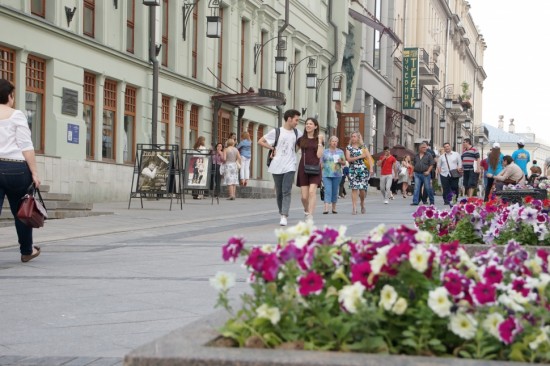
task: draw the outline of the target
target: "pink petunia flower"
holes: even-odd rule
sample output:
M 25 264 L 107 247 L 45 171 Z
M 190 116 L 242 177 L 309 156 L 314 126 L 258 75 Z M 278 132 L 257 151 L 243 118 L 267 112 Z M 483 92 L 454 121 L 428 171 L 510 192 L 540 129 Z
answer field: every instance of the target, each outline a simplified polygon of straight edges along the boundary
M 477 305 L 491 305 L 495 303 L 496 299 L 496 288 L 494 284 L 481 282 L 471 288 L 471 295 L 473 299 Z
M 222 248 L 222 257 L 224 261 L 235 261 L 244 247 L 244 239 L 241 237 L 231 237 L 228 241 Z
M 491 265 L 486 268 L 483 274 L 484 280 L 485 278 L 486 283 L 491 284 L 500 284 L 503 279 L 503 271 L 500 269 L 495 265 Z
M 442 282 L 443 286 L 447 289 L 448 293 L 455 298 L 463 298 L 467 285 L 468 280 L 465 276 L 456 270 L 452 269 L 443 274 Z
M 375 285 L 378 278 L 378 276 L 371 276 L 372 272 L 371 266 L 369 262 L 361 262 L 363 263 L 356 264 L 351 267 L 351 279 L 352 283 L 360 282 L 364 286 L 368 289 L 372 289 Z M 369 284 L 369 277 L 371 282 Z
M 325 282 L 322 276 L 314 272 L 309 272 L 307 275 L 299 277 L 298 281 L 299 287 L 299 291 L 300 295 L 305 296 L 312 294 L 316 295 L 320 294 L 324 286 Z
M 501 341 L 508 345 L 512 343 L 516 335 L 522 331 L 521 325 L 517 319 L 513 317 L 509 317 L 498 325 L 498 330 Z
M 333 245 L 335 242 L 339 235 L 339 231 L 332 228 L 328 228 L 328 227 L 323 230 L 318 230 L 314 233 L 318 235 L 317 236 L 315 242 L 324 245 Z

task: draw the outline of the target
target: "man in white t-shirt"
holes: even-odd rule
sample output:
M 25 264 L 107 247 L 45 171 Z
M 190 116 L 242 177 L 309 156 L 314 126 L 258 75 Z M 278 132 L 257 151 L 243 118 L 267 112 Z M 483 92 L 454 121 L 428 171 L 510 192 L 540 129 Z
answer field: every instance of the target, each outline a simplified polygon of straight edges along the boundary
M 272 146 L 275 144 L 277 128 L 272 130 L 258 140 L 259 145 L 270 150 L 270 154 L 273 159 L 270 164 L 268 170 L 273 176 L 276 193 L 277 203 L 280 215 L 280 226 L 286 226 L 291 200 L 291 195 L 292 187 L 296 170 L 296 152 L 295 148 L 297 140 L 303 132 L 296 130 L 301 113 L 291 108 L 284 113 L 284 121 L 283 125 L 280 129 L 279 137 L 275 147 Z

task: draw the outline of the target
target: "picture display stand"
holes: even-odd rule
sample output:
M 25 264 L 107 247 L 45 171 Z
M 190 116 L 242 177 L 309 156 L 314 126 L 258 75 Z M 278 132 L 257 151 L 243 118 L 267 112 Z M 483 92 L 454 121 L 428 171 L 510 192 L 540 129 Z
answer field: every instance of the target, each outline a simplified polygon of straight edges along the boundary
M 143 198 L 150 199 L 170 199 L 170 211 L 172 207 L 173 198 L 180 199 L 180 209 L 183 209 L 183 194 L 182 185 L 183 181 L 182 176 L 181 163 L 179 157 L 179 145 L 167 145 L 137 144 L 134 168 L 128 210 L 130 207 L 132 198 L 139 198 L 141 202 L 141 208 L 143 208 Z
M 215 197 L 214 196 L 215 188 L 216 190 L 214 176 L 213 153 L 209 150 L 184 149 L 182 152 L 183 171 L 182 175 L 183 185 L 183 192 L 190 193 L 195 196 L 202 195 L 208 195 L 211 199 L 211 204 L 214 204 L 214 198 L 216 198 L 217 203 L 219 204 L 219 197 Z

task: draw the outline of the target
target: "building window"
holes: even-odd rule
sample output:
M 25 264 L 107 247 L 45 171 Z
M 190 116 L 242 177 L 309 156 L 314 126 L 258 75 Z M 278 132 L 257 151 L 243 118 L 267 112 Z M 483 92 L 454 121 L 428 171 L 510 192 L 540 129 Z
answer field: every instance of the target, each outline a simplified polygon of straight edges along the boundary
M 380 70 L 381 64 L 380 43 L 381 35 L 379 30 L 375 30 L 374 33 L 374 39 L 373 62 L 373 68 L 377 70 Z M 381 20 L 381 0 L 376 0 L 375 3 L 375 16 L 377 20 Z
M 168 63 L 168 45 L 169 23 L 168 18 L 169 12 L 169 5 L 168 0 L 163 0 L 163 6 L 161 7 L 162 15 L 162 65 L 167 67 Z
M 41 16 L 39 17 L 45 18 L 45 0 L 31 0 L 31 13 L 34 15 Z
M 193 10 L 193 35 L 192 58 L 192 76 L 193 78 L 197 78 L 197 69 L 198 47 L 198 6 L 195 6 Z
M 32 140 L 35 150 L 40 153 L 44 153 L 44 121 L 45 79 L 45 60 L 39 58 L 35 56 L 29 55 L 27 60 L 26 75 L 25 107 L 28 121 L 31 132 Z
M 83 33 L 88 36 L 95 37 L 95 0 L 84 0 L 83 17 Z
M 185 104 L 182 100 L 177 100 L 176 104 L 175 129 L 175 139 L 174 143 L 178 145 L 180 150 L 183 149 L 183 144 L 185 136 L 184 135 L 184 124 L 185 120 L 184 116 L 185 110 Z
M 15 84 L 15 53 L 13 50 L 6 48 L 0 46 L 0 77 L 9 81 L 13 84 Z
M 223 46 L 224 42 L 223 38 L 224 34 L 223 30 L 224 28 L 224 9 L 220 7 L 219 12 L 220 19 L 221 25 L 221 35 L 218 44 L 218 53 L 217 74 L 218 82 L 217 87 L 220 88 L 222 87 L 223 73 Z
M 230 126 L 231 116 L 229 112 L 224 110 L 220 110 L 218 116 L 219 120 L 218 129 L 218 142 L 222 142 L 225 146 L 225 143 L 229 137 L 230 131 Z
M 116 121 L 117 99 L 117 85 L 116 81 L 110 80 L 105 80 L 104 91 L 104 104 L 103 117 L 102 140 L 102 156 L 104 160 L 109 160 L 114 161 L 116 158 Z
M 134 53 L 134 49 L 135 27 L 135 1 L 129 1 L 127 8 L 127 32 L 126 36 L 127 48 L 127 52 Z
M 169 141 L 169 132 L 170 110 L 170 97 L 162 95 L 162 104 L 160 130 L 160 138 L 159 145 L 168 145 Z
M 240 71 L 241 89 L 241 93 L 245 93 L 244 81 L 245 59 L 246 51 L 245 53 L 246 41 L 246 22 L 243 18 L 241 21 L 241 54 Z
M 199 115 L 199 110 L 198 106 L 194 105 L 191 106 L 190 117 L 190 140 L 194 145 L 194 143 L 198 137 Z
M 125 97 L 124 129 L 123 144 L 123 159 L 124 163 L 133 163 L 135 160 L 135 131 L 136 109 L 136 88 L 128 86 L 126 86 Z
M 83 116 L 86 128 L 86 157 L 89 159 L 94 159 L 95 130 L 95 108 L 96 76 L 90 73 L 86 72 L 84 73 Z

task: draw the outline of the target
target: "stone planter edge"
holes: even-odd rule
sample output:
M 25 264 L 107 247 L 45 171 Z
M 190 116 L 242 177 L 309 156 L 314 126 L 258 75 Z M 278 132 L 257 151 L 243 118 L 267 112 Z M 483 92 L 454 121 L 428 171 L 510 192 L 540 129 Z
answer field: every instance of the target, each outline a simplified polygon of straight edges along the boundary
M 219 310 L 154 341 L 137 348 L 124 357 L 124 366 L 257 366 L 305 366 L 309 365 L 332 366 L 381 366 L 441 366 L 526 366 L 528 363 L 460 359 L 456 358 L 446 358 L 356 353 L 262 349 L 210 347 L 205 345 L 219 336 L 218 330 L 227 320 L 229 316 L 225 310 Z

